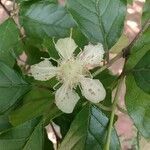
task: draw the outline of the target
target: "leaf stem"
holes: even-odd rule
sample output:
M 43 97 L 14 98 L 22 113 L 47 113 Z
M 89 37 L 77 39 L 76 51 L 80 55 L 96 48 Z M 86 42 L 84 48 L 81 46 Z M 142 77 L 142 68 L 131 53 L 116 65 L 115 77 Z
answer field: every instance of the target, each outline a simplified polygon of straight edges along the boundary
M 112 107 L 112 110 L 109 124 L 108 129 L 108 133 L 106 138 L 106 142 L 104 150 L 109 150 L 110 146 L 111 138 L 111 133 L 113 128 L 113 124 L 114 120 L 115 112 L 117 105 L 119 94 L 121 90 L 123 79 L 124 81 L 124 76 L 121 76 L 120 80 L 117 82 L 119 82 L 117 87 L 114 99 Z

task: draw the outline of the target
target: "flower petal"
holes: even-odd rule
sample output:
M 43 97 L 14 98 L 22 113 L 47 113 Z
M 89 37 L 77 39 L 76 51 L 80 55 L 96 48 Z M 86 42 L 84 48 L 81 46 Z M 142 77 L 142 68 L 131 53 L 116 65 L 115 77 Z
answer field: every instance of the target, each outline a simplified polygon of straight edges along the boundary
M 64 39 L 59 39 L 55 45 L 56 48 L 59 53 L 63 58 L 68 59 L 70 58 L 77 47 L 77 46 L 73 39 L 71 38 L 62 38 Z
M 106 96 L 106 92 L 102 84 L 99 80 L 96 79 L 84 78 L 85 77 L 81 78 L 80 83 L 81 83 L 81 87 L 82 95 L 86 96 L 85 97 L 85 98 L 94 103 L 98 103 L 103 100 L 104 100 L 105 96 Z
M 99 65 L 101 60 L 103 59 L 104 51 L 103 47 L 101 43 L 99 43 L 96 45 L 90 44 L 84 47 L 84 51 L 80 54 L 79 59 L 83 61 L 86 65 L 90 64 L 91 65 Z
M 48 80 L 55 76 L 57 71 L 57 67 L 54 67 L 48 59 L 46 59 L 37 64 L 31 66 L 31 73 L 33 77 L 37 80 L 44 81 Z
M 72 89 L 68 88 L 69 87 L 65 84 L 64 84 L 56 91 L 55 98 L 55 102 L 58 108 L 62 111 L 66 113 L 72 113 L 75 106 L 79 99 L 79 97 L 77 93 Z

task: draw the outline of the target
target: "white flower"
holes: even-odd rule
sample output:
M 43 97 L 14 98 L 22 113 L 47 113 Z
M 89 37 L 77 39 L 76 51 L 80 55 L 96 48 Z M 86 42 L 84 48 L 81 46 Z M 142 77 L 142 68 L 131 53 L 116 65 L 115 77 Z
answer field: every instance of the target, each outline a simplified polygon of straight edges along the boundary
M 88 66 L 95 66 L 99 65 L 102 60 L 104 53 L 103 47 L 100 43 L 96 45 L 88 44 L 90 45 L 85 46 L 83 52 L 79 54 L 76 58 L 74 57 L 73 53 L 77 47 L 77 46 L 73 39 L 71 38 L 65 38 L 63 39 L 59 39 L 55 45 L 56 49 L 60 56 L 59 66 L 55 67 L 50 63 L 49 59 L 45 59 L 38 64 L 31 66 L 31 72 L 33 77 L 37 80 L 45 81 L 50 79 L 55 76 L 56 76 L 58 80 L 62 83 L 62 86 L 56 91 L 55 96 L 55 102 L 58 108 L 64 112 L 67 113 L 71 113 L 73 110 L 79 99 L 78 95 L 75 91 L 75 89 L 78 84 L 80 88 L 83 96 L 88 100 L 94 103 L 97 103 L 101 101 L 105 98 L 106 94 L 106 92 L 102 84 L 99 80 L 95 79 L 92 79 L 88 70 L 89 70 Z

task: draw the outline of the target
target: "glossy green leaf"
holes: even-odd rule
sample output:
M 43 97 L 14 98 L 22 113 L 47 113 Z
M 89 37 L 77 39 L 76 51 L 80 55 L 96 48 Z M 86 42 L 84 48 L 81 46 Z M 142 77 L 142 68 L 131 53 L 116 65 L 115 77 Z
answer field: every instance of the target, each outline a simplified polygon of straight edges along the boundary
M 49 56 L 47 52 L 43 51 L 42 51 L 36 47 L 30 45 L 26 45 L 26 48 L 25 52 L 27 56 L 27 58 L 26 63 L 30 65 L 36 64 L 40 62 L 41 61 L 42 61 L 41 57 L 46 58 Z
M 46 38 L 44 39 L 42 45 L 44 50 L 45 49 L 47 52 L 48 50 L 49 57 L 50 57 L 57 60 L 57 59 L 61 58 L 60 57 L 56 49 L 52 38 Z
M 90 149 L 97 150 L 103 150 L 103 149 L 105 142 L 107 131 L 108 119 L 105 114 L 101 112 L 98 108 L 98 107 L 91 105 L 86 105 L 80 113 L 76 116 L 74 121 L 72 123 L 70 129 L 60 146 L 59 150 L 66 150 L 66 146 L 67 146 L 67 150 L 92 150 Z M 114 129 L 112 133 L 111 144 L 111 150 L 119 150 L 120 148 L 119 142 L 116 133 Z
M 23 147 L 23 150 L 31 150 L 29 149 L 33 150 L 31 149 L 36 150 L 41 150 L 43 147 L 43 126 L 40 122 L 34 129 L 34 130 Z
M 134 45 L 132 49 L 131 48 L 131 53 L 129 58 L 127 62 L 125 67 L 127 72 L 128 71 L 129 71 L 133 69 L 140 60 L 150 49 L 150 27 L 148 27 L 143 34 L 137 41 Z
M 4 63 L 0 62 L 0 94 L 0 113 L 2 113 L 8 109 L 16 103 L 18 99 L 26 93 L 30 88 L 29 84 L 25 81 L 24 82 L 23 78 L 6 65 Z
M 10 129 L 6 131 L 1 133 L 0 136 L 0 149 L 3 150 L 27 150 L 32 149 L 41 150 L 43 146 L 43 135 L 42 126 L 37 119 L 33 119 L 35 120 L 29 121 L 21 125 Z
M 117 41 L 121 35 L 123 29 L 125 14 L 126 16 L 126 1 L 124 0 L 85 0 L 67 0 L 67 5 L 73 17 L 76 21 L 82 32 L 87 36 L 90 41 L 95 42 L 99 42 L 103 44 L 106 50 L 110 49 Z
M 70 14 L 68 14 L 68 13 L 64 7 L 47 1 L 42 1 L 34 3 L 31 5 L 23 5 L 22 7 L 22 11 L 20 17 L 21 23 L 23 26 L 27 35 L 32 37 L 39 38 L 44 39 L 42 38 L 53 37 L 64 37 L 68 35 L 69 35 L 71 26 L 72 27 L 75 26 L 74 20 L 72 18 Z
M 99 74 L 100 75 L 95 76 L 95 78 L 100 80 L 105 88 L 110 89 L 112 89 L 114 86 L 117 80 L 117 76 L 113 75 L 112 72 L 107 69 L 103 71 Z
M 128 47 L 129 42 L 129 38 L 123 33 L 117 42 L 110 50 L 111 53 L 115 53 L 116 54 L 122 51 L 122 49 L 126 47 L 127 45 Z
M 83 51 L 85 45 L 88 45 L 89 43 L 89 42 L 85 35 L 83 34 L 82 33 L 79 28 L 74 28 L 72 31 L 72 37 L 78 46 L 79 49 L 80 47 Z M 80 49 L 80 51 L 81 51 L 81 50 Z
M 150 138 L 150 95 L 146 93 L 137 86 L 133 76 L 132 75 L 128 75 L 126 79 L 126 90 L 127 88 L 125 99 L 126 99 L 125 101 L 127 110 L 130 116 L 133 120 L 135 125 L 142 135 L 146 138 Z
M 16 126 L 17 125 L 25 122 L 26 121 L 39 116 L 46 116 L 51 114 L 51 119 L 52 119 L 59 114 L 59 110 L 58 109 L 54 103 L 54 97 L 49 90 L 47 90 L 40 88 L 33 88 L 24 98 L 24 103 L 22 107 L 20 107 L 13 112 L 11 114 L 9 118 L 11 123 Z
M 0 132 L 7 129 L 11 127 L 11 124 L 9 122 L 8 116 L 4 115 L 0 115 Z
M 56 124 L 60 126 L 60 129 L 62 137 L 64 137 L 70 128 L 71 122 L 73 121 L 74 117 L 72 114 L 67 115 L 69 114 L 63 114 L 53 120 Z
M 18 30 L 16 25 L 12 19 L 9 19 L 7 20 L 3 23 L 0 26 L 0 60 L 4 61 L 6 64 L 12 67 L 13 66 L 15 62 L 14 53 L 18 53 L 20 52 L 16 51 L 18 48 L 20 44 L 21 46 L 19 34 L 19 30 Z
M 150 94 L 150 51 L 148 51 L 138 63 L 134 68 L 133 70 L 133 74 L 136 82 L 138 86 L 146 92 Z

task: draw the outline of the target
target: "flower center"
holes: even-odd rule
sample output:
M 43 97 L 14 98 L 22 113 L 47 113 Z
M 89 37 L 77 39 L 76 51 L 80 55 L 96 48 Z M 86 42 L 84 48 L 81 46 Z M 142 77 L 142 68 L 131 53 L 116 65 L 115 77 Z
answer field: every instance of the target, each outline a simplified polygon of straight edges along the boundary
M 61 63 L 60 68 L 60 70 L 58 74 L 58 78 L 64 83 L 64 82 L 70 84 L 68 85 L 72 87 L 75 86 L 79 81 L 80 76 L 84 74 L 84 68 L 81 62 L 81 61 L 73 59 L 72 59 Z

